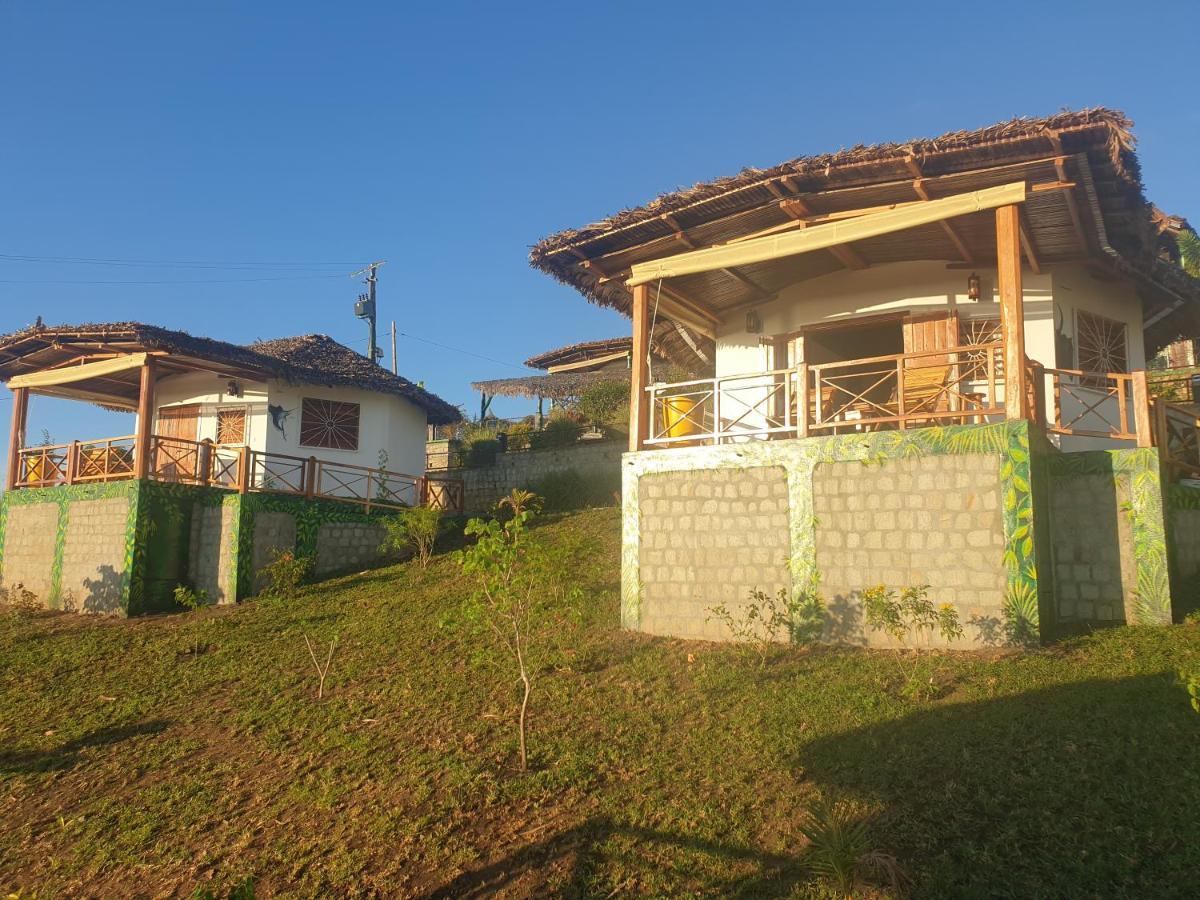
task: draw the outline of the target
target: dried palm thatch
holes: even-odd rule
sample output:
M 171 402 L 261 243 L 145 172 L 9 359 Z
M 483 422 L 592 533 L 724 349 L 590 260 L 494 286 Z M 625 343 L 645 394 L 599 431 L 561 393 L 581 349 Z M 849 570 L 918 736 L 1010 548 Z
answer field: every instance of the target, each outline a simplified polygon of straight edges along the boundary
M 6 380 L 17 374 L 51 366 L 96 350 L 119 352 L 164 351 L 170 355 L 162 358 L 164 372 L 204 367 L 204 363 L 247 377 L 278 380 L 294 384 L 351 387 L 403 397 L 425 411 L 430 424 L 449 424 L 460 420 L 458 409 L 411 381 L 390 373 L 326 335 L 316 334 L 266 341 L 244 346 L 137 322 L 116 322 L 49 326 L 38 324 L 0 337 L 0 377 Z M 122 385 L 114 380 L 113 397 L 120 398 Z M 136 374 L 130 386 L 136 399 Z
M 918 195 L 976 190 L 1015 180 L 1067 184 L 1069 188 L 1032 195 L 1023 210 L 1029 238 L 1044 264 L 1083 260 L 1114 268 L 1136 280 L 1143 291 L 1147 319 L 1164 310 L 1181 323 L 1190 313 L 1200 327 L 1200 285 L 1175 268 L 1158 265 L 1158 230 L 1143 192 L 1131 121 L 1122 112 L 1096 107 L 1042 118 L 1019 118 L 974 130 L 950 132 L 939 137 L 855 147 L 833 153 L 793 159 L 767 169 L 752 169 L 663 195 L 642 206 L 624 210 L 588 226 L 560 231 L 532 247 L 530 264 L 583 293 L 590 301 L 630 314 L 631 294 L 623 282 L 632 264 L 671 255 L 693 246 L 708 246 L 790 223 L 785 204 L 796 201 L 819 214 L 915 201 Z M 823 253 L 673 279 L 675 289 L 718 315 L 772 298 L 787 285 L 835 271 L 847 263 Z M 855 243 L 856 264 L 869 265 L 916 259 L 955 262 L 994 259 L 994 229 L 984 215 L 958 218 L 952 235 L 938 224 Z M 677 326 L 656 331 L 666 351 L 676 359 L 695 348 L 711 355 L 712 343 L 687 327 Z M 1160 340 L 1174 327 L 1161 324 L 1151 340 Z
M 580 342 L 549 350 L 527 359 L 524 364 L 532 368 L 546 370 L 553 366 L 579 362 L 620 352 L 632 350 L 632 336 L 619 337 Z
M 475 390 L 488 395 L 533 398 L 544 398 L 562 402 L 574 401 L 591 387 L 599 383 L 614 381 L 629 384 L 630 374 L 627 370 L 615 369 L 600 371 L 565 372 L 496 380 L 473 382 L 471 386 Z

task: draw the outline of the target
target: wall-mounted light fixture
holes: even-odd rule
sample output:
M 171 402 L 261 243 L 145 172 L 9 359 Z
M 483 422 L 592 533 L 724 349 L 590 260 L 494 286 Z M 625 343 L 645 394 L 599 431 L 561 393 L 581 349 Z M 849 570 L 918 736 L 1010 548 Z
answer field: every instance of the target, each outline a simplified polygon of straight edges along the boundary
M 967 282 L 967 295 L 969 300 L 974 301 L 979 301 L 981 296 L 981 279 L 977 273 L 973 272 L 969 276 Z
M 226 389 L 226 393 L 232 397 L 239 398 L 243 396 L 243 390 L 239 382 L 233 378 L 227 381 Z
M 752 310 L 747 312 L 745 322 L 746 331 L 751 334 L 759 334 L 762 330 L 762 322 L 756 311 Z

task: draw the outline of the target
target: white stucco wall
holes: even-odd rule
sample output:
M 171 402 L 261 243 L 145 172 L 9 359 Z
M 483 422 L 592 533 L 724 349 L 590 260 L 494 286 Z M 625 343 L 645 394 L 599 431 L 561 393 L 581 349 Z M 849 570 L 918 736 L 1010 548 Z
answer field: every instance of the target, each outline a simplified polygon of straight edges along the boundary
M 424 411 L 400 397 L 352 388 L 332 388 L 272 383 L 268 389 L 270 403 L 290 410 L 282 433 L 268 423 L 266 446 L 268 452 L 299 456 L 315 456 L 321 459 L 368 467 L 380 467 L 380 450 L 387 452 L 386 469 L 418 476 L 424 473 L 424 448 L 426 433 L 426 417 Z M 302 446 L 299 441 L 302 401 L 305 397 L 360 404 L 360 422 L 358 450 L 350 451 Z
M 1001 317 L 995 272 L 983 264 L 977 269 L 982 281 L 982 299 L 974 303 L 966 295 L 969 270 L 949 267 L 942 261 L 916 261 L 877 266 L 864 270 L 842 270 L 785 288 L 775 300 L 754 308 L 762 323 L 761 334 L 747 333 L 744 314 L 734 315 L 717 329 L 715 369 L 718 377 L 760 372 L 770 368 L 771 354 L 763 339 L 796 332 L 805 326 L 831 323 L 885 313 L 932 312 L 953 306 L 961 319 Z M 1038 275 L 1026 268 L 1023 273 L 1026 355 L 1048 368 L 1077 368 L 1077 353 L 1059 358 L 1057 328 L 1075 343 L 1075 312 L 1083 309 L 1127 324 L 1129 370 L 1145 368 L 1141 304 L 1130 282 L 1099 280 L 1081 266 L 1068 266 Z M 1111 441 L 1067 436 L 1063 449 L 1121 446 Z M 1047 413 L 1051 412 L 1052 399 L 1047 396 Z M 1072 416 L 1068 400 L 1063 413 Z
M 400 397 L 352 388 L 300 386 L 280 382 L 260 383 L 239 381 L 244 393 L 240 399 L 223 392 L 229 379 L 206 373 L 185 373 L 160 379 L 156 386 L 158 408 L 199 403 L 198 439 L 216 439 L 216 415 L 219 408 L 243 408 L 247 409 L 246 442 L 254 450 L 302 457 L 315 456 L 324 460 L 369 467 L 380 467 L 380 450 L 387 453 L 386 469 L 419 477 L 425 471 L 426 414 L 422 409 Z M 360 404 L 360 422 L 358 450 L 350 451 L 302 446 L 299 442 L 302 400 L 304 396 Z M 289 411 L 282 432 L 272 425 L 268 405 L 275 405 Z
M 268 395 L 266 383 L 238 380 L 244 396 L 236 397 L 224 392 L 230 379 L 209 373 L 191 372 L 160 378 L 156 384 L 156 400 L 159 408 L 174 406 L 199 404 L 201 408 L 198 420 L 198 440 L 210 439 L 215 441 L 217 436 L 216 414 L 219 408 L 241 408 L 246 410 L 246 430 L 245 441 L 252 449 L 265 450 L 269 423 L 267 416 Z

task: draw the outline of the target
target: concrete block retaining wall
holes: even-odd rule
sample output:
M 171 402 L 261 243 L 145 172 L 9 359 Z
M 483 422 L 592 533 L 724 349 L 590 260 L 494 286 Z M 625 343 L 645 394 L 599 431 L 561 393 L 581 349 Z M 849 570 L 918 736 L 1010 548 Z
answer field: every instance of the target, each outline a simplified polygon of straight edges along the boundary
M 584 477 L 610 480 L 615 490 L 619 482 L 622 452 L 626 449 L 626 443 L 616 440 L 581 441 L 566 448 L 507 453 L 499 454 L 494 465 L 456 470 L 463 480 L 465 497 L 464 508 L 467 513 L 484 512 L 491 508 L 496 502 L 515 488 L 532 489 L 549 474 L 574 470 Z
M 48 608 L 133 615 L 175 609 L 172 591 L 181 583 L 205 592 L 212 603 L 231 603 L 262 588 L 261 568 L 272 560 L 275 549 L 313 558 L 315 576 L 370 566 L 384 560 L 378 549 L 383 535 L 379 511 L 368 514 L 349 504 L 262 493 L 240 495 L 212 488 L 147 481 L 128 481 L 102 485 L 80 485 L 15 491 L 5 494 L 0 509 L 0 585 L 11 590 L 20 584 Z
M 864 626 L 859 597 L 864 587 L 928 585 L 930 600 L 955 606 L 965 635 L 951 646 L 965 648 L 1051 639 L 1063 628 L 1114 623 L 1160 624 L 1171 621 L 1182 579 L 1200 580 L 1200 489 L 1175 494 L 1165 515 L 1162 473 L 1154 450 L 1136 449 L 1062 454 L 1022 422 L 638 452 L 623 457 L 622 619 L 626 627 L 680 637 L 729 638 L 709 612 L 718 604 L 741 610 L 751 590 L 818 593 L 826 603 L 825 640 L 887 647 L 890 639 Z

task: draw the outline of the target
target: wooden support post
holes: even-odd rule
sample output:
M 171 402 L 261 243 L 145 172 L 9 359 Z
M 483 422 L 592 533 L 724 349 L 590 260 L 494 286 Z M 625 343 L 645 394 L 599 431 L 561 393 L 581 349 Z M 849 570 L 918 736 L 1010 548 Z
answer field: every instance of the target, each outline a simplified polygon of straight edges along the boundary
M 6 482 L 8 491 L 15 489 L 21 476 L 20 465 L 20 452 L 23 447 L 25 436 L 28 407 L 28 388 L 19 387 L 12 390 L 12 401 L 13 405 L 8 453 Z
M 1138 447 L 1150 447 L 1154 445 L 1154 430 L 1147 379 L 1145 370 L 1137 370 L 1132 373 L 1133 411 Z
M 134 477 L 140 479 L 147 478 L 150 472 L 152 452 L 151 443 L 153 422 L 155 407 L 155 374 L 153 357 L 148 357 L 140 369 L 140 383 L 134 453 L 135 461 Z
M 78 474 L 78 469 L 80 453 L 80 443 L 77 439 L 70 442 L 67 451 L 67 457 L 65 471 L 65 483 L 69 485 L 74 484 Z M 107 458 L 110 454 L 106 450 L 106 464 Z
M 213 443 L 211 439 L 207 438 L 200 442 L 198 450 L 198 470 L 197 475 L 200 486 L 209 486 L 211 479 Z
M 316 493 L 319 476 L 319 464 L 316 456 L 309 456 L 306 466 L 304 492 L 306 497 L 311 499 Z
M 237 483 L 239 494 L 245 494 L 248 492 L 252 476 L 251 470 L 253 462 L 253 457 L 252 452 L 248 446 L 244 445 L 239 449 L 239 457 Z
M 1045 409 L 1046 405 L 1045 382 L 1045 373 L 1044 366 L 1036 361 L 1031 363 L 1033 409 L 1031 411 L 1031 417 L 1033 422 L 1042 428 L 1046 428 L 1046 418 Z
M 636 451 L 643 449 L 649 430 L 651 400 L 647 393 L 649 378 L 648 360 L 650 340 L 650 316 L 649 285 L 641 284 L 633 288 L 632 316 L 633 324 L 631 364 L 631 380 L 629 450 Z
M 1025 349 L 1021 260 L 1019 207 L 1013 204 L 996 208 L 997 259 L 998 263 L 998 284 L 1001 308 L 1001 325 L 1005 351 L 1004 369 L 1006 417 L 1011 421 L 1030 418 Z
M 809 379 L 808 366 L 806 362 L 800 362 L 797 367 L 797 389 L 796 393 L 797 413 L 797 428 L 799 437 L 804 438 L 809 437 Z

